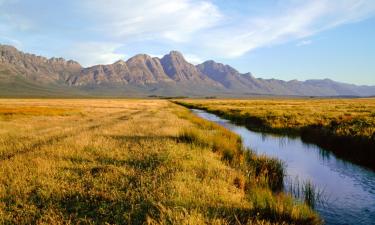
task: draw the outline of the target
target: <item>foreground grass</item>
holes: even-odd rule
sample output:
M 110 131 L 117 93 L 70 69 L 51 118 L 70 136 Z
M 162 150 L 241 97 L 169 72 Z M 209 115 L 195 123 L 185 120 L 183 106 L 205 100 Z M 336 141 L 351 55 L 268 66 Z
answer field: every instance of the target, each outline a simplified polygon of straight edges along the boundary
M 301 135 L 304 140 L 308 142 L 312 142 L 333 151 L 339 156 L 364 166 L 375 169 L 375 99 L 276 99 L 274 100 L 179 100 L 178 103 L 187 106 L 206 110 L 231 120 L 255 130 L 292 135 Z
M 219 224 L 320 224 L 318 216 L 308 207 L 281 193 L 277 194 L 270 189 L 276 189 L 282 177 L 282 170 L 278 162 L 267 158 L 261 158 L 243 150 L 239 138 L 225 129 L 195 117 L 184 108 L 165 101 L 127 100 L 0 100 L 0 224 Z

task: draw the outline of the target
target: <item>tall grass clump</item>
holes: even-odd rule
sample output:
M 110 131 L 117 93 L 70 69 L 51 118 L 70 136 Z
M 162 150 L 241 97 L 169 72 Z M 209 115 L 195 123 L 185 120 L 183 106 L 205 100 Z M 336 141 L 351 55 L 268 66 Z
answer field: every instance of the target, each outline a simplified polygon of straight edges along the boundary
M 285 169 L 283 163 L 277 159 L 264 156 L 258 156 L 250 149 L 244 149 L 243 147 L 241 138 L 237 135 L 222 127 L 192 115 L 194 117 L 190 120 L 202 128 L 190 127 L 182 130 L 179 135 L 179 140 L 206 147 L 210 149 L 221 156 L 221 158 L 235 168 L 239 168 L 244 171 L 249 178 L 255 178 L 252 182 L 256 181 L 258 183 L 270 187 L 273 191 L 282 190 L 285 173 Z
M 257 218 L 267 218 L 271 221 L 277 222 L 278 221 L 293 221 L 294 224 L 320 224 L 321 222 L 318 217 L 310 217 L 314 213 L 310 207 L 306 205 L 297 202 L 288 196 L 282 193 L 276 195 L 269 190 L 262 188 L 254 188 L 249 194 L 249 196 L 254 205 L 254 212 Z
M 282 161 L 275 158 L 268 157 L 263 155 L 259 156 L 253 153 L 249 148 L 245 153 L 245 158 L 248 165 L 248 170 L 250 174 L 255 175 L 259 179 L 263 179 L 268 186 L 274 191 L 278 191 L 282 190 L 284 182 L 285 172 L 285 167 Z
M 317 204 L 319 204 L 324 205 L 327 201 L 327 197 L 324 192 L 324 190 L 320 189 L 310 181 L 301 181 L 297 178 L 293 180 L 288 180 L 285 188 L 288 194 L 292 195 L 293 197 L 302 201 L 312 208 L 316 208 Z
M 214 129 L 205 130 L 197 128 L 192 127 L 190 128 L 186 128 L 181 131 L 179 135 L 179 140 L 187 142 L 192 144 L 201 146 L 209 148 L 214 152 L 219 154 L 222 158 L 224 160 L 232 165 L 240 165 L 241 163 L 242 152 L 241 149 L 241 139 L 237 136 L 225 130 L 216 130 L 220 127 L 215 127 L 211 125 L 209 126 Z

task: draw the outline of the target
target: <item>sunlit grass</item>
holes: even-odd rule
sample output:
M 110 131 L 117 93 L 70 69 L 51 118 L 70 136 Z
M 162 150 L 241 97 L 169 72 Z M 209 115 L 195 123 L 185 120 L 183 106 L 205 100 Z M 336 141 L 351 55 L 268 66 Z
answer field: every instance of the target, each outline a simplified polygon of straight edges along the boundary
M 236 115 L 244 117 L 249 117 L 253 116 L 259 118 L 263 123 L 271 128 L 277 129 L 280 128 L 284 129 L 289 128 L 295 129 L 302 128 L 308 125 L 327 126 L 338 124 L 334 131 L 338 135 L 351 135 L 371 138 L 375 130 L 375 123 L 374 119 L 375 109 L 375 99 L 330 99 L 322 100 L 292 99 L 290 100 L 180 100 L 180 101 L 210 110 L 216 110 L 233 116 Z
M 173 224 L 316 224 L 321 222 L 318 217 L 308 206 L 297 202 L 282 193 L 276 194 L 269 187 L 271 167 L 272 163 L 260 164 L 259 169 L 248 162 L 255 162 L 258 156 L 248 153 L 242 149 L 241 141 L 237 136 L 225 129 L 196 117 L 184 108 L 165 101 L 129 100 L 20 100 L 0 100 L 1 111 L 14 113 L 4 120 L 0 120 L 0 224 Z M 258 159 L 263 162 L 270 159 Z
M 33 107 L 29 106 L 31 107 L 14 107 L 0 108 L 0 116 L 27 116 L 51 116 L 64 115 L 68 115 L 71 113 L 79 111 L 77 110 L 73 110 L 61 108 L 41 107 Z
M 206 110 L 226 118 L 255 130 L 291 135 L 301 135 L 304 141 L 320 144 L 319 145 L 335 152 L 339 156 L 374 169 L 375 161 L 375 99 L 269 99 L 237 100 L 229 99 L 227 100 L 178 100 L 178 103 L 187 106 Z

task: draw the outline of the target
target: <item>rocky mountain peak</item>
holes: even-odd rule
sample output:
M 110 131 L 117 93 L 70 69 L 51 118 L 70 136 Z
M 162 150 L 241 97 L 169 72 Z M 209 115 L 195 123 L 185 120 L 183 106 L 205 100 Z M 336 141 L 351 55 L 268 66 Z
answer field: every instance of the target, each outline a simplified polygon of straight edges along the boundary
M 18 51 L 15 47 L 7 45 L 0 45 L 0 62 L 6 63 L 17 63 L 23 54 L 22 52 Z
M 181 65 L 184 64 L 191 64 L 187 62 L 184 57 L 180 52 L 176 51 L 171 51 L 170 53 L 164 56 L 161 60 L 162 62 Z
M 230 73 L 235 74 L 233 73 L 239 74 L 239 72 L 230 66 L 229 65 L 225 65 L 221 63 L 218 63 L 212 60 L 208 60 L 203 63 L 198 65 L 198 67 L 202 70 L 207 70 L 224 73 Z
M 120 59 L 120 60 L 117 61 L 113 64 L 116 65 L 121 65 L 125 66 L 126 64 L 126 62 L 125 61 Z
M 152 59 L 152 57 L 146 54 L 138 54 L 132 57 L 127 60 L 127 63 L 132 62 L 142 62 Z
M 18 52 L 18 51 L 15 47 L 8 45 L 1 45 L 0 43 L 0 51 L 3 52 Z
M 202 74 L 197 70 L 195 66 L 187 62 L 184 58 L 182 54 L 176 51 L 171 51 L 171 52 L 163 57 L 160 61 L 163 68 L 166 74 L 174 80 L 177 81 L 195 81 L 202 80 Z
M 171 57 L 178 58 L 182 58 L 183 60 L 184 57 L 182 53 L 178 51 L 174 50 L 172 50 L 172 52 L 171 50 L 169 54 Z
M 253 75 L 252 73 L 248 72 L 244 74 L 241 74 L 246 77 L 248 77 L 252 79 L 256 79 Z
M 322 96 L 345 95 L 359 95 L 366 96 L 375 95 L 375 86 L 359 86 L 337 82 L 327 79 L 323 80 L 291 81 L 287 82 L 280 80 L 255 78 L 249 73 L 242 74 L 230 66 L 210 60 L 196 66 L 186 61 L 183 55 L 177 51 L 172 51 L 160 59 L 144 54 L 139 54 L 125 61 L 121 60 L 109 65 L 98 65 L 83 69 L 78 62 L 61 58 L 50 58 L 24 53 L 11 46 L 5 45 L 0 45 L 0 77 L 9 82 L 19 82 L 19 78 L 37 85 L 53 84 L 57 86 L 89 87 L 93 89 L 104 90 L 109 87 L 112 92 L 112 87 L 123 88 L 139 89 L 145 93 L 170 93 L 166 95 L 186 94 L 199 95 L 210 93 L 248 94 L 250 93 L 284 95 L 318 95 Z
M 64 81 L 71 75 L 77 73 L 81 70 L 80 64 L 72 60 L 67 61 L 62 58 L 52 58 L 48 59 L 41 56 L 37 56 L 33 54 L 24 53 L 11 46 L 5 45 L 0 45 L 0 59 L 1 67 L 4 67 L 16 74 L 30 80 L 37 81 L 41 83 L 52 83 L 60 80 Z
M 69 60 L 65 63 L 68 65 L 72 65 L 81 66 L 77 61 L 71 60 Z
M 56 63 L 65 64 L 66 63 L 65 59 L 61 58 L 62 57 L 58 58 L 53 57 L 48 60 L 52 63 Z

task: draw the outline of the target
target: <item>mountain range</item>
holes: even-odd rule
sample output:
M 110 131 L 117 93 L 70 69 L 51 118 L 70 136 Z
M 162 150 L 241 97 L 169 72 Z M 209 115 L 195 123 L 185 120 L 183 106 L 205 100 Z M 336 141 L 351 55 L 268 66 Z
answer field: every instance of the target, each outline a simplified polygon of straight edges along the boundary
M 210 60 L 198 65 L 194 65 L 186 61 L 183 55 L 177 51 L 173 51 L 161 58 L 153 57 L 143 54 L 139 54 L 125 61 L 121 60 L 109 65 L 97 65 L 86 68 L 81 66 L 78 62 L 61 58 L 49 58 L 21 52 L 14 47 L 7 45 L 0 45 L 0 95 L 5 96 L 127 96 L 131 97 L 136 96 L 158 95 L 167 96 L 234 96 L 267 95 L 319 96 L 370 96 L 375 95 L 375 86 L 361 86 L 337 82 L 328 79 L 300 81 L 295 80 L 289 81 L 256 78 L 250 73 L 242 74 L 232 67 Z

